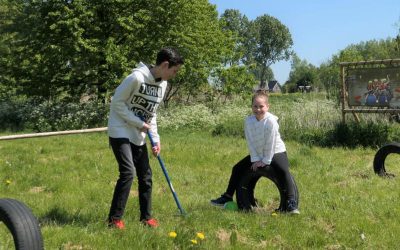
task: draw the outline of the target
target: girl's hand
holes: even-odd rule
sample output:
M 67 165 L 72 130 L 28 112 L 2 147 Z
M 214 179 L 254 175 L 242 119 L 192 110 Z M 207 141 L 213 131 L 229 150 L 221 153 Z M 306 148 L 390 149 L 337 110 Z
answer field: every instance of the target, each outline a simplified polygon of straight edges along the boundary
M 251 168 L 254 172 L 255 171 L 259 168 L 263 167 L 267 164 L 265 164 L 261 161 L 255 161 L 257 162 L 253 162 Z
M 140 131 L 146 133 L 150 128 L 150 124 L 146 123 L 145 122 L 142 128 L 140 128 Z
M 155 146 L 153 147 L 152 148 L 153 155 L 156 157 L 159 155 L 161 149 L 160 142 L 157 142 Z

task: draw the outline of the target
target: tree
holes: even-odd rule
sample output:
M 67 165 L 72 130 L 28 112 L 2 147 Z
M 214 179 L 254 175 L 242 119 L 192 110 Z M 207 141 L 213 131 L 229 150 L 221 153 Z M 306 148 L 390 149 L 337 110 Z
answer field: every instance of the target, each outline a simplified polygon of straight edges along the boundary
M 266 15 L 259 17 L 254 21 L 249 21 L 245 15 L 241 15 L 238 10 L 229 9 L 225 11 L 221 18 L 224 24 L 223 28 L 233 33 L 235 46 L 233 52 L 233 58 L 227 58 L 228 65 L 243 65 L 247 66 L 246 72 L 251 73 L 259 82 L 264 84 L 273 79 L 274 75 L 272 70 L 269 66 L 275 62 L 284 59 L 288 59 L 291 53 L 290 48 L 292 44 L 292 40 L 288 29 L 276 19 Z
M 132 43 L 133 37 L 140 37 L 140 29 L 135 29 L 143 23 L 144 15 L 137 11 L 133 16 L 131 10 L 138 6 L 128 2 L 114 1 L 101 2 L 97 1 L 21 1 L 21 11 L 14 16 L 11 23 L 5 27 L 6 32 L 15 34 L 15 40 L 8 43 L 13 55 L 13 62 L 9 69 L 9 73 L 17 82 L 22 93 L 31 96 L 41 96 L 47 99 L 59 98 L 61 95 L 79 99 L 80 95 L 89 89 L 94 87 L 102 93 L 128 69 L 128 61 L 138 57 L 140 42 Z
M 220 21 L 222 29 L 225 33 L 230 43 L 229 48 L 232 48 L 226 53 L 222 59 L 222 64 L 212 72 L 212 76 L 213 86 L 216 88 L 217 92 L 227 97 L 237 94 L 241 94 L 245 92 L 251 92 L 253 86 L 255 82 L 251 70 L 254 65 L 252 65 L 248 58 L 250 53 L 246 44 L 246 36 L 248 32 L 249 20 L 237 10 L 231 9 L 227 9 L 221 16 Z
M 328 99 L 336 100 L 339 101 L 340 80 L 339 63 L 334 60 L 330 60 L 326 62 L 321 64 L 317 71 L 320 82 L 323 86 L 326 92 L 326 95 Z
M 268 15 L 263 15 L 256 18 L 251 24 L 249 33 L 252 37 L 248 42 L 249 46 L 252 47 L 252 55 L 258 67 L 260 67 L 260 82 L 266 82 L 267 70 L 272 64 L 281 60 L 288 60 L 292 53 L 291 47 L 293 43 L 290 32 L 286 26 L 281 23 L 278 19 Z
M 262 79 L 262 74 L 264 74 L 264 76 L 265 82 L 262 83 L 267 83 L 271 80 L 274 80 L 274 74 L 271 68 L 269 67 L 268 66 L 265 70 L 263 66 L 256 65 L 258 66 L 254 66 L 251 70 L 252 73 L 255 77 L 255 79 Z
M 244 66 L 235 65 L 225 68 L 220 68 L 217 72 L 218 77 L 215 83 L 215 87 L 226 97 L 234 95 L 241 95 L 247 93 L 251 93 L 255 81 L 253 75 L 248 71 L 248 67 Z
M 399 28 L 399 33 L 396 37 L 396 42 L 397 44 L 395 49 L 397 56 L 398 59 L 400 56 L 400 30 Z
M 397 47 L 397 42 L 395 38 L 388 38 L 386 39 L 376 40 L 372 40 L 364 42 L 361 42 L 357 44 L 353 44 L 348 46 L 344 49 L 339 52 L 338 57 L 339 62 L 354 62 L 361 61 L 376 60 L 396 58 L 398 56 Z
M 177 47 L 186 59 L 185 66 L 178 78 L 172 81 L 165 98 L 167 103 L 178 91 L 194 92 L 202 84 L 207 84 L 207 78 L 211 70 L 221 62 L 221 58 L 228 50 L 228 37 L 221 29 L 215 6 L 209 4 L 207 0 L 190 1 L 184 0 L 169 1 L 149 0 L 124 1 L 118 0 L 96 1 L 73 0 L 55 1 L 19 0 L 20 11 L 15 13 L 10 22 L 2 25 L 1 36 L 15 34 L 14 38 L 6 40 L 5 45 L 10 48 L 11 62 L 7 66 L 6 73 L 20 88 L 21 93 L 31 96 L 39 96 L 49 99 L 65 97 L 79 99 L 81 94 L 93 89 L 102 98 L 106 98 L 138 62 L 154 63 L 155 57 L 160 48 L 166 46 Z M 12 0 L 1 0 L 11 4 Z
M 315 66 L 309 63 L 305 60 L 301 60 L 296 54 L 293 54 L 292 57 L 291 70 L 289 76 L 288 82 L 284 85 L 288 84 L 289 88 L 288 89 L 289 92 L 293 92 L 298 91 L 299 87 L 302 86 L 313 86 L 311 87 L 316 88 L 320 87 L 318 83 L 318 79 L 317 70 Z
M 159 24 L 169 23 L 166 29 L 163 25 L 159 26 L 166 31 L 164 36 L 170 39 L 166 44 L 171 44 L 179 48 L 185 59 L 185 64 L 177 77 L 170 82 L 169 88 L 164 99 L 166 106 L 171 99 L 179 94 L 195 95 L 204 85 L 208 85 L 208 79 L 213 70 L 220 66 L 227 54 L 231 53 L 233 44 L 230 34 L 222 30 L 222 25 L 218 18 L 218 14 L 214 5 L 209 4 L 207 0 L 190 1 L 184 0 L 179 0 L 172 3 L 168 1 L 162 1 L 164 6 L 165 11 L 171 11 L 171 19 L 157 22 Z M 162 17 L 162 12 L 158 13 Z
M 395 39 L 396 43 L 395 48 L 396 54 L 396 58 L 400 58 L 400 19 L 399 17 L 399 22 L 397 23 L 396 24 L 398 28 L 398 34 Z
M 12 16 L 19 12 L 18 11 L 20 4 L 18 1 L 11 3 L 5 0 L 0 0 L 0 17 L 1 15 L 0 24 L 0 86 L 0 100 L 8 100 L 11 98 L 15 98 L 16 88 L 15 79 L 9 74 L 8 70 L 13 64 L 13 54 L 9 46 L 10 42 L 15 40 L 15 33 L 5 33 L 5 27 L 12 24 Z
M 246 16 L 241 14 L 239 10 L 231 9 L 227 9 L 221 16 L 220 20 L 222 23 L 222 29 L 227 32 L 231 32 L 231 38 L 233 39 L 234 47 L 231 54 L 230 53 L 231 58 L 226 58 L 225 64 L 232 65 L 234 64 L 237 65 L 243 64 L 249 66 L 252 64 L 251 55 L 251 48 L 247 45 L 248 37 L 248 33 L 250 22 Z

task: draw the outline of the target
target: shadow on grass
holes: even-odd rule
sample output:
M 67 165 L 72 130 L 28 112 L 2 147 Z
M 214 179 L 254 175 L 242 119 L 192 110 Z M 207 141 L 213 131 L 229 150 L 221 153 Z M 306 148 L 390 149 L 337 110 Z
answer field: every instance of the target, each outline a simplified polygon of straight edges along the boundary
M 63 208 L 59 207 L 60 206 L 56 206 L 52 208 L 51 208 L 45 215 L 39 218 L 39 220 L 40 224 L 50 226 L 56 225 L 60 226 L 65 225 L 85 225 L 85 226 L 91 222 L 90 217 L 81 213 L 79 210 L 75 212 L 72 214 Z

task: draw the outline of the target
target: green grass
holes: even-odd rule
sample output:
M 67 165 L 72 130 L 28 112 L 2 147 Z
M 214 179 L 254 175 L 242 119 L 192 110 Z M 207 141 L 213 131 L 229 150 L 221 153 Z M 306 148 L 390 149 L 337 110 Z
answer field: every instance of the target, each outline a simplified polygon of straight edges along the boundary
M 212 137 L 209 132 L 193 132 L 183 131 L 169 132 L 164 129 L 160 131 L 162 138 L 162 157 L 183 207 L 189 214 L 185 217 L 180 216 L 161 170 L 155 158 L 151 158 L 153 173 L 153 214 L 162 225 L 156 229 L 145 228 L 138 223 L 139 211 L 136 180 L 134 184 L 124 218 L 127 228 L 124 232 L 108 229 L 105 223 L 118 170 L 105 133 L 0 141 L 0 197 L 15 198 L 27 204 L 39 219 L 46 249 L 186 249 L 190 248 L 207 249 L 349 249 L 396 249 L 398 244 L 400 208 L 399 177 L 392 179 L 383 179 L 374 174 L 372 165 L 375 149 L 322 148 L 305 146 L 295 142 L 286 142 L 292 172 L 297 182 L 300 194 L 300 216 L 271 216 L 271 212 L 279 205 L 279 194 L 272 182 L 263 177 L 256 186 L 256 197 L 263 203 L 263 207 L 254 213 L 229 212 L 209 206 L 209 200 L 217 197 L 225 190 L 232 166 L 248 153 L 243 137 Z M 387 157 L 386 170 L 399 176 L 399 156 L 395 154 Z M 195 246 L 190 242 L 198 231 L 204 233 L 205 239 Z M 0 241 L 7 239 L 6 231 L 0 227 Z M 172 230 L 179 235 L 174 239 L 167 237 Z

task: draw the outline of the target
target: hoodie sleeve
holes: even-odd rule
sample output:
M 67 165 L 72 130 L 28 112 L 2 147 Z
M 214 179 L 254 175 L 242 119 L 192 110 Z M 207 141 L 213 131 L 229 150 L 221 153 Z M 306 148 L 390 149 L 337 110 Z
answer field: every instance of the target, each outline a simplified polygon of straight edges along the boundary
M 111 102 L 111 108 L 127 123 L 132 126 L 139 128 L 143 128 L 144 122 L 140 118 L 134 115 L 128 108 L 127 103 L 130 97 L 135 90 L 140 88 L 139 83 L 135 74 L 131 74 L 123 80 L 123 81 L 117 88 Z
M 252 131 L 251 121 L 249 116 L 245 121 L 244 128 L 245 126 L 245 135 L 249 151 L 251 159 L 251 162 L 254 162 L 262 160 L 258 155 L 255 146 L 255 144 L 253 136 L 254 136 L 254 128 Z
M 160 142 L 160 137 L 158 133 L 156 117 L 156 115 L 151 119 L 150 123 L 150 127 L 149 132 L 151 135 L 154 143 Z
M 270 117 L 272 118 L 267 119 L 264 129 L 265 129 L 265 136 L 266 138 L 263 150 L 263 156 L 262 162 L 268 165 L 270 165 L 273 157 L 275 153 L 275 148 L 276 140 L 279 128 L 279 126 L 275 117 Z

